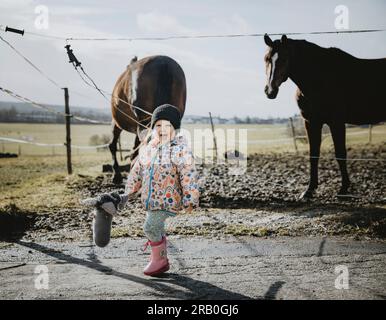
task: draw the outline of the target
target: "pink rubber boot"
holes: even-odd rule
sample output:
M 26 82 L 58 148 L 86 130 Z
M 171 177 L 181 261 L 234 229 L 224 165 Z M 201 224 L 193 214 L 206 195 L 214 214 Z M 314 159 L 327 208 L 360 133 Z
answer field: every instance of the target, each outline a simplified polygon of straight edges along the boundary
M 157 242 L 152 242 L 150 241 L 146 244 L 150 244 L 151 248 L 151 254 L 150 261 L 144 270 L 144 274 L 149 276 L 153 276 L 158 275 L 165 272 L 169 270 L 169 262 L 167 256 L 167 248 L 166 237 L 164 236 L 161 241 Z

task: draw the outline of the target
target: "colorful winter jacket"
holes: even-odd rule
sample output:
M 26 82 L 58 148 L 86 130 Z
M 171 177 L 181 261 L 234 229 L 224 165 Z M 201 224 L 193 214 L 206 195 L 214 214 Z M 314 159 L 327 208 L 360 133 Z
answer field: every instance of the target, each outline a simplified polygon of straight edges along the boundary
M 135 163 L 130 172 L 126 186 L 126 192 L 129 196 L 141 191 L 141 201 L 147 211 L 164 210 L 175 213 L 190 206 L 197 207 L 199 204 L 199 198 L 198 175 L 195 167 L 193 155 L 187 144 L 186 140 L 183 136 L 179 135 L 168 143 L 163 145 L 159 144 L 156 139 L 152 139 L 148 144 L 140 149 L 139 154 Z

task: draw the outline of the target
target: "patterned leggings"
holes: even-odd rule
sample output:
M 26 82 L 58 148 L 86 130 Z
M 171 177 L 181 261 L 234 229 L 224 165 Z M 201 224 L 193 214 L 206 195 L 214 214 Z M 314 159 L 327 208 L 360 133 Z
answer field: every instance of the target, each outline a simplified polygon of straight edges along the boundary
M 165 234 L 165 222 L 168 217 L 174 217 L 176 214 L 166 211 L 148 211 L 146 216 L 146 220 L 144 225 L 143 228 L 145 234 L 148 239 L 153 242 L 158 242 L 162 240 L 162 238 Z

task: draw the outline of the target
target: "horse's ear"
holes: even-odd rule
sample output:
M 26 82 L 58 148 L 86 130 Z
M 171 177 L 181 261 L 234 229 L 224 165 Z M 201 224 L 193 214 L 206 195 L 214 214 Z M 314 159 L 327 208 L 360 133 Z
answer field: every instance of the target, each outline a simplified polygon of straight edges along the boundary
M 284 33 L 281 38 L 281 42 L 282 44 L 286 44 L 288 39 L 286 35 Z
M 266 45 L 270 47 L 274 46 L 273 45 L 273 42 L 270 37 L 269 37 L 267 33 L 264 35 L 264 40 Z

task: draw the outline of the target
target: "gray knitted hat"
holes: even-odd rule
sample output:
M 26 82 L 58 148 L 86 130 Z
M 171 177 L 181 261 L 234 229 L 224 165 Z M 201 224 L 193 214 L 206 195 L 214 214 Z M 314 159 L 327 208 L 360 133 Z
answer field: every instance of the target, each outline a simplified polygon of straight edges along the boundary
M 152 114 L 151 127 L 153 130 L 155 123 L 159 120 L 169 120 L 175 129 L 179 129 L 181 125 L 181 116 L 179 110 L 175 107 L 169 104 L 165 104 L 156 108 Z

